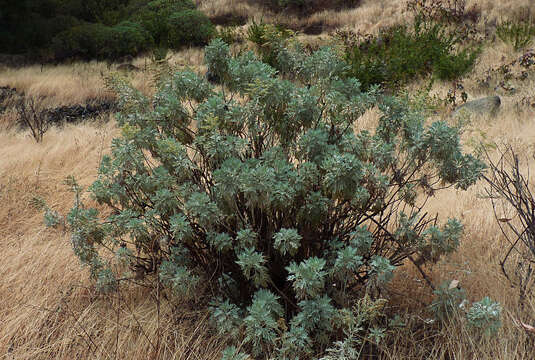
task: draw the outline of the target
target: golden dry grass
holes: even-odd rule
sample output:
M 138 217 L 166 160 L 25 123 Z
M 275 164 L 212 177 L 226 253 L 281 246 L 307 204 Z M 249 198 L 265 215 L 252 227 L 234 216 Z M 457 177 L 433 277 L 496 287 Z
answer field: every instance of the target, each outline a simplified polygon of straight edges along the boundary
M 33 196 L 42 196 L 56 209 L 64 213 L 72 206 L 73 196 L 62 183 L 66 175 L 75 174 L 81 185 L 86 186 L 95 178 L 97 167 L 102 154 L 108 151 L 111 138 L 118 134 L 113 122 L 101 126 L 81 125 L 49 130 L 42 143 L 36 144 L 27 133 L 3 132 L 0 136 L 3 157 L 0 163 L 0 199 L 3 205 L 0 211 L 2 222 L 0 229 L 0 248 L 5 262 L 0 269 L 0 317 L 2 321 L 0 328 L 0 352 L 2 359 L 101 359 L 114 358 L 116 350 L 120 359 L 146 359 L 157 354 L 154 349 L 157 330 L 165 340 L 159 351 L 159 358 L 194 359 L 213 359 L 220 350 L 219 339 L 207 336 L 206 314 L 185 307 L 178 312 L 166 302 L 162 302 L 159 329 L 156 321 L 157 313 L 151 292 L 138 287 L 124 285 L 119 296 L 101 298 L 95 293 L 72 253 L 69 234 L 61 230 L 45 230 L 42 225 L 42 214 L 30 205 Z
M 111 138 L 119 133 L 114 123 L 68 126 L 61 129 L 54 128 L 45 134 L 43 143 L 37 145 L 27 132 L 16 132 L 10 128 L 15 115 L 7 111 L 0 120 L 0 202 L 0 253 L 4 254 L 0 272 L 0 359 L 218 359 L 223 343 L 208 329 L 205 312 L 195 310 L 194 304 L 184 304 L 177 310 L 164 301 L 160 309 L 159 322 L 153 293 L 141 287 L 124 285 L 119 296 L 103 297 L 96 294 L 87 276 L 72 253 L 68 232 L 43 228 L 42 213 L 30 205 L 33 196 L 43 196 L 55 210 L 65 214 L 72 204 L 73 196 L 62 184 L 64 177 L 73 174 L 84 187 L 94 180 L 101 155 L 109 151 Z M 518 292 L 505 281 L 498 264 L 505 247 L 504 240 L 493 217 L 490 203 L 480 197 L 484 184 L 480 183 L 466 192 L 450 190 L 438 194 L 427 206 L 429 213 L 439 213 L 442 220 L 452 215 L 461 218 L 465 225 L 465 234 L 460 250 L 427 270 L 435 283 L 457 278 L 473 302 L 489 295 L 504 306 L 503 326 L 499 337 L 479 342 L 465 325 L 453 324 L 426 336 L 422 333 L 423 321 L 427 315 L 421 304 L 430 302 L 431 293 L 414 268 L 399 269 L 391 290 L 391 306 L 408 312 L 410 327 L 394 337 L 383 357 L 390 359 L 533 359 L 535 339 L 515 326 L 512 319 L 521 319 L 535 326 L 535 299 L 529 299 L 524 309 L 518 306 Z M 498 41 L 484 48 L 474 72 L 463 82 L 470 99 L 498 93 L 502 96 L 502 110 L 495 119 L 474 118 L 462 138 L 467 147 L 483 135 L 499 143 L 510 143 L 527 155 L 534 153 L 535 135 L 535 110 L 519 104 L 524 96 L 533 95 L 534 77 L 514 82 L 517 91 L 512 93 L 481 86 L 476 80 L 489 68 L 510 62 L 518 56 L 509 46 Z M 9 85 L 30 94 L 47 96 L 52 105 L 82 103 L 90 99 L 107 99 L 113 96 L 104 90 L 102 76 L 108 70 L 105 64 L 90 63 L 41 68 L 37 66 L 0 72 L 0 86 Z M 402 12 L 404 1 L 364 0 L 359 8 L 341 12 L 325 11 L 303 21 L 324 23 L 370 32 L 404 19 Z M 488 20 L 497 19 L 530 4 L 531 0 L 468 0 L 469 6 L 477 5 Z M 199 2 L 202 10 L 212 15 L 232 12 L 260 17 L 266 11 L 243 1 L 215 0 Z M 187 49 L 171 56 L 170 63 L 176 67 L 189 66 L 202 71 L 202 49 Z M 135 86 L 148 94 L 152 91 L 151 73 L 143 71 L 130 76 Z M 431 92 L 443 99 L 452 84 L 445 82 L 435 82 Z M 361 126 L 368 127 L 378 120 L 378 111 L 369 111 L 363 116 Z M 137 58 L 133 64 L 143 69 L 151 61 L 147 58 Z M 154 350 L 158 337 L 162 346 Z M 535 160 L 527 164 L 535 169 Z

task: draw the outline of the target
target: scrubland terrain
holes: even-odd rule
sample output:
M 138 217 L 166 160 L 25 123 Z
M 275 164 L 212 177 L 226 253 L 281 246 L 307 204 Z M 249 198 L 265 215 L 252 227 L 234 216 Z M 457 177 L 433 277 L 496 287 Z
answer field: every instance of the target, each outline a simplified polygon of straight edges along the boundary
M 48 229 L 43 226 L 43 213 L 31 205 L 34 197 L 42 197 L 58 212 L 66 214 L 72 206 L 73 196 L 63 184 L 65 177 L 72 175 L 86 188 L 95 179 L 100 160 L 109 151 L 112 138 L 121 133 L 112 115 L 105 115 L 92 122 L 54 127 L 46 133 L 41 143 L 36 143 L 29 133 L 15 127 L 16 113 L 8 108 L 0 119 L 0 252 L 3 258 L 0 271 L 0 359 L 217 359 L 226 345 L 209 326 L 207 312 L 195 306 L 196 300 L 190 299 L 179 304 L 162 301 L 157 305 L 153 290 L 133 284 L 121 286 L 118 292 L 107 295 L 98 295 L 72 251 L 69 232 L 65 228 Z M 532 359 L 535 355 L 535 335 L 518 326 L 518 321 L 535 326 L 535 297 L 528 297 L 520 307 L 518 291 L 505 280 L 499 264 L 508 246 L 493 215 L 490 201 L 482 196 L 485 185 L 483 181 L 466 191 L 448 190 L 440 193 L 426 205 L 426 211 L 439 214 L 440 218 L 457 217 L 463 221 L 465 228 L 460 250 L 425 268 L 433 284 L 457 279 L 471 302 L 488 296 L 502 305 L 502 327 L 497 337 L 476 339 L 464 324 L 453 322 L 442 327 L 429 325 L 426 306 L 433 298 L 432 291 L 412 265 L 399 268 L 387 291 L 390 299 L 387 306 L 397 312 L 406 313 L 407 326 L 388 339 L 388 347 L 381 348 L 383 359 Z M 524 80 L 510 80 L 516 91 L 508 91 L 498 86 L 499 80 L 483 87 L 479 81 L 490 68 L 496 69 L 523 55 L 490 34 L 473 69 L 462 82 L 469 100 L 497 94 L 502 98 L 501 111 L 494 117 L 482 116 L 471 119 L 462 137 L 466 151 L 475 151 L 475 144 L 481 140 L 512 145 L 523 158 L 522 170 L 535 169 L 535 108 L 525 99 L 535 96 L 535 74 L 532 70 Z M 406 21 L 404 0 L 364 0 L 353 9 L 327 10 L 296 20 L 291 14 L 281 15 L 270 12 L 254 2 L 231 0 L 199 1 L 198 8 L 212 18 L 232 14 L 244 17 L 299 24 L 303 28 L 310 25 L 322 27 L 322 34 L 300 36 L 305 42 L 320 43 L 328 41 L 328 35 L 333 29 L 346 27 L 364 33 L 375 33 L 379 28 Z M 114 99 L 114 95 L 105 88 L 104 75 L 112 71 L 104 63 L 90 62 L 54 66 L 50 65 L 0 69 L 0 86 L 9 86 L 28 94 L 44 96 L 49 106 L 70 105 L 96 99 Z M 531 0 L 473 0 L 467 2 L 468 7 L 476 7 L 483 14 L 474 26 L 481 32 L 492 31 L 498 19 L 515 16 L 516 10 L 534 5 Z M 168 63 L 177 68 L 188 66 L 204 72 L 202 48 L 193 48 L 173 53 Z M 148 95 L 154 86 L 149 58 L 139 57 L 133 63 L 143 70 L 128 75 L 133 85 Z M 428 97 L 445 99 L 452 86 L 450 82 L 434 81 Z M 378 111 L 368 111 L 362 118 L 363 127 L 372 125 L 379 117 Z M 432 116 L 447 119 L 450 109 L 444 105 Z M 422 80 L 409 84 L 408 92 L 420 90 L 426 83 Z M 498 155 L 492 147 L 489 155 L 494 158 Z

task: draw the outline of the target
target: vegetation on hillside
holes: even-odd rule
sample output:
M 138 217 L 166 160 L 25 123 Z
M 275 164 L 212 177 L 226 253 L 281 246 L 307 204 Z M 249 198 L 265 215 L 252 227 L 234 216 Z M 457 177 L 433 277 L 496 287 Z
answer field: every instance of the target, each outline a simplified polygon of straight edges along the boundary
M 114 59 L 147 51 L 147 55 L 132 60 L 138 71 L 124 72 L 101 62 L 33 66 L 22 69 L 0 67 L 0 121 L 3 157 L 0 163 L 1 249 L 6 260 L 0 270 L 0 312 L 5 320 L 0 329 L 0 352 L 8 358 L 57 359 L 85 358 L 106 359 L 325 359 L 532 359 L 535 325 L 533 201 L 529 169 L 533 167 L 534 108 L 535 53 L 527 48 L 534 39 L 532 18 L 518 10 L 506 12 L 501 4 L 460 0 L 358 1 L 244 1 L 238 3 L 269 14 L 216 29 L 194 3 L 183 0 L 137 1 L 98 1 L 47 0 L 40 6 L 28 0 L 1 8 L 2 32 L 26 10 L 35 19 L 52 20 L 69 13 L 78 23 L 54 32 L 45 45 L 24 49 L 58 59 Z M 51 107 L 101 99 L 119 101 L 118 115 L 99 114 L 96 123 L 57 126 L 49 121 Z M 462 100 L 500 95 L 495 118 L 479 114 L 455 119 L 450 113 Z M 318 37 L 287 28 L 288 20 L 297 17 L 300 24 L 350 24 Z M 213 6 L 228 12 L 237 8 L 235 0 L 197 1 L 196 5 L 214 20 Z M 404 8 L 405 25 L 389 11 Z M 511 9 L 520 4 L 523 0 L 505 0 Z M 383 13 L 380 25 L 368 22 Z M 21 120 L 30 130 L 15 127 Z M 13 93 L 23 101 L 12 102 Z
M 127 55 L 133 56 L 155 47 L 178 49 L 187 45 L 205 45 L 213 34 L 214 28 L 205 15 L 195 9 L 195 4 L 190 0 L 169 1 L 165 0 L 114 0 L 110 1 L 92 0 L 88 1 L 70 0 L 47 0 L 38 2 L 26 0 L 2 4 L 0 14 L 0 53 L 29 53 L 35 58 L 54 59 L 58 61 L 75 58 L 87 60 L 94 59 L 104 59 L 115 60 Z

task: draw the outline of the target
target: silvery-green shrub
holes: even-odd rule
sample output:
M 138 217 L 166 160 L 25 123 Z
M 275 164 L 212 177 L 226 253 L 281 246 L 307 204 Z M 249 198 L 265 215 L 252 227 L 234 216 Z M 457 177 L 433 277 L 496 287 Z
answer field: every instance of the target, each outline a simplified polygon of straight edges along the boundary
M 488 297 L 484 297 L 481 301 L 473 303 L 471 307 L 467 312 L 466 317 L 470 326 L 482 332 L 486 336 L 494 335 L 501 326 L 501 319 L 500 321 L 502 307 L 499 303 L 492 300 Z
M 248 52 L 232 58 L 226 44 L 216 39 L 206 49 L 207 66 L 223 85 L 217 88 L 190 70 L 177 73 L 160 83 L 154 96 L 149 99 L 119 79 L 113 81 L 123 108 L 117 119 L 123 135 L 113 141 L 111 154 L 103 158 L 97 179 L 89 189 L 94 199 L 109 210 L 105 219 L 94 209 L 86 208 L 79 198 L 68 217 L 73 233 L 73 249 L 105 290 L 113 285 L 109 270 L 114 262 L 103 255 L 106 249 L 116 252 L 119 247 L 131 249 L 129 267 L 157 276 L 170 292 L 195 294 L 199 286 L 209 282 L 214 323 L 220 333 L 243 342 L 244 349 L 255 355 L 272 354 L 281 358 L 301 358 L 320 347 L 324 349 L 343 331 L 343 315 L 369 280 L 379 283 L 390 281 L 393 271 L 410 256 L 431 250 L 435 257 L 455 250 L 461 234 L 459 222 L 452 219 L 442 226 L 421 211 L 422 200 L 448 185 L 464 190 L 476 182 L 484 166 L 479 160 L 462 152 L 458 129 L 440 121 L 429 124 L 403 101 L 377 92 L 361 92 L 358 81 L 346 77 L 348 66 L 326 47 L 307 57 L 291 53 L 294 82 L 279 78 L 276 71 Z M 382 114 L 375 129 L 363 129 L 360 119 L 364 112 L 376 105 Z M 234 348 L 225 352 L 225 358 L 243 358 Z

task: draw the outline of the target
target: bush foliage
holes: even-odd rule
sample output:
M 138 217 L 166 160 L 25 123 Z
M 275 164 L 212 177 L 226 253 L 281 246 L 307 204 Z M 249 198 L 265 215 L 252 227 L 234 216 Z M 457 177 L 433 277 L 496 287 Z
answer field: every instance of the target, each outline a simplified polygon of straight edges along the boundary
M 431 74 L 442 80 L 453 80 L 462 76 L 471 70 L 479 53 L 479 49 L 475 48 L 456 49 L 463 39 L 458 33 L 451 32 L 442 24 L 435 22 L 424 21 L 417 19 L 411 31 L 406 25 L 401 25 L 381 31 L 379 35 L 365 40 L 347 50 L 346 59 L 351 65 L 351 75 L 355 77 L 362 83 L 362 88 L 367 89 L 373 85 L 378 84 L 389 87 L 398 87 L 419 76 Z
M 276 71 L 249 52 L 231 58 L 228 45 L 218 39 L 207 46 L 205 58 L 209 70 L 221 80 L 222 88 L 216 89 L 202 77 L 190 71 L 179 72 L 163 82 L 150 100 L 118 78 L 113 81 L 121 99 L 122 109 L 119 119 L 123 135 L 113 141 L 112 154 L 103 158 L 97 179 L 89 189 L 94 199 L 112 212 L 103 220 L 96 209 L 84 207 L 77 184 L 71 181 L 77 200 L 69 216 L 74 250 L 102 290 L 114 289 L 119 279 L 132 277 L 134 273 L 155 274 L 171 294 L 192 296 L 203 283 L 210 287 L 212 319 L 219 333 L 242 343 L 254 354 L 272 354 L 280 358 L 297 358 L 327 346 L 358 321 L 358 330 L 368 325 L 352 311 L 355 300 L 369 290 L 379 289 L 392 278 L 392 271 L 412 255 L 425 263 L 457 249 L 463 226 L 453 218 L 441 225 L 421 212 L 420 202 L 439 189 L 450 186 L 465 190 L 479 178 L 484 166 L 479 160 L 460 151 L 459 130 L 439 121 L 426 126 L 424 116 L 411 110 L 401 99 L 361 90 L 358 80 L 344 77 L 349 67 L 326 47 L 306 57 L 302 52 L 288 52 L 286 67 L 292 68 L 297 81 L 292 82 L 277 77 Z M 359 129 L 359 116 L 376 104 L 383 113 L 375 131 Z M 233 347 L 225 351 L 225 358 L 246 358 Z M 372 328 L 369 333 L 379 338 L 383 330 Z M 119 260 L 124 273 L 112 272 Z M 114 256 L 105 257 L 106 249 Z
M 532 41 L 535 36 L 535 20 L 531 20 L 524 21 L 512 21 L 510 20 L 499 23 L 496 27 L 496 35 L 503 41 L 512 45 L 516 52 L 517 51 L 521 50 L 531 45 Z
M 169 29 L 168 38 L 168 46 L 171 48 L 177 49 L 185 45 L 206 45 L 215 33 L 215 28 L 207 17 L 201 12 L 197 10 L 184 10 L 184 11 L 172 13 L 167 20 Z
M 88 60 L 93 59 L 110 59 L 114 60 L 127 55 L 133 56 L 152 47 L 153 40 L 149 33 L 142 27 L 138 24 L 125 21 L 115 26 L 110 27 L 100 24 L 88 24 L 75 27 L 60 34 L 54 38 L 53 47 L 56 59 L 60 60 L 74 57 Z
M 48 0 L 37 2 L 23 0 L 17 5 L 1 6 L 0 17 L 0 52 L 20 52 L 52 49 L 57 61 L 70 58 L 115 60 L 126 55 L 135 55 L 155 47 L 173 48 L 177 49 L 186 45 L 205 45 L 214 34 L 213 26 L 205 15 L 195 9 L 195 4 L 190 0 L 178 0 L 174 1 L 162 0 L 112 0 L 108 1 L 94 0 L 83 1 L 77 0 Z

